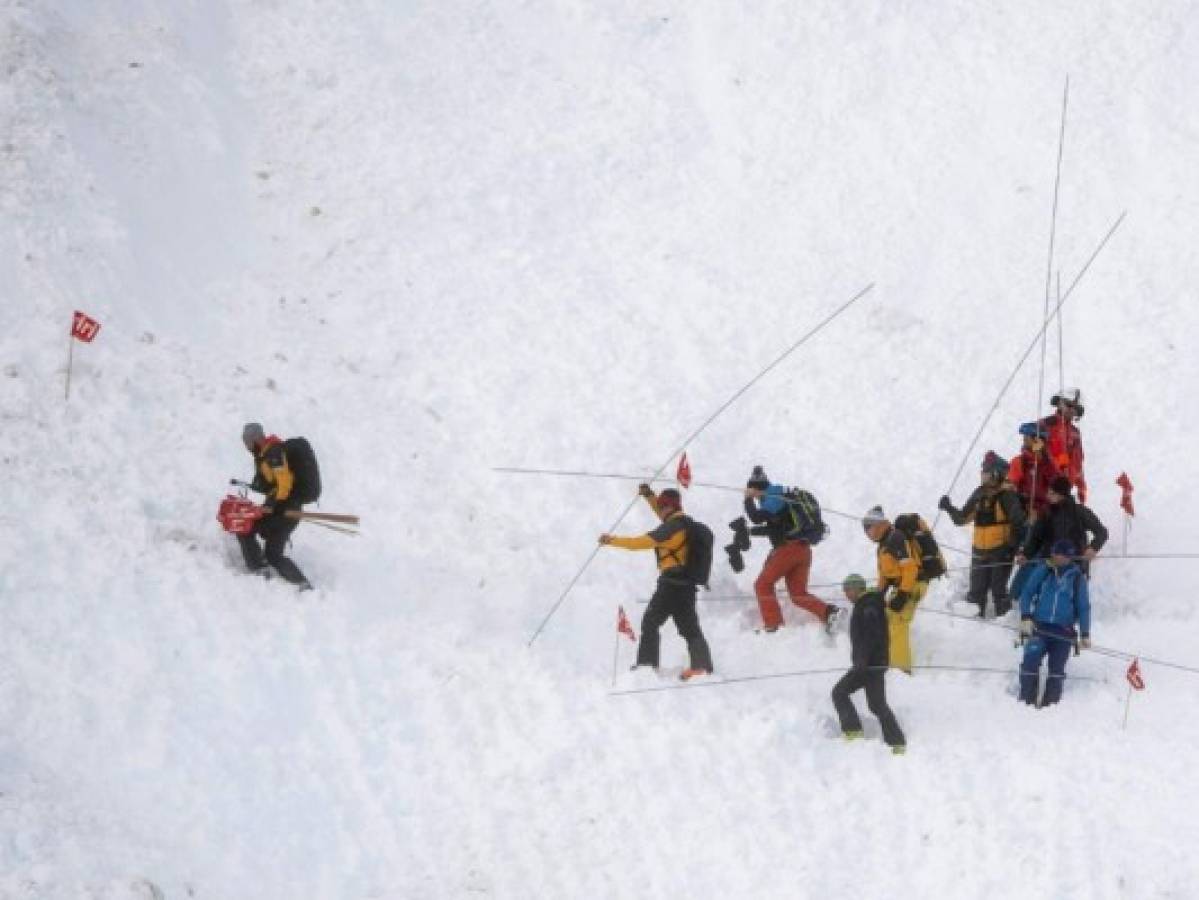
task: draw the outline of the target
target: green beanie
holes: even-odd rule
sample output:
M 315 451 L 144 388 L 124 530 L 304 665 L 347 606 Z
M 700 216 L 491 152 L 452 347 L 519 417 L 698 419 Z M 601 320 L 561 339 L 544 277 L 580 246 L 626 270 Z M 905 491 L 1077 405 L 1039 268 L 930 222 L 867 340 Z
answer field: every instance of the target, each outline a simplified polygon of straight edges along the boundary
M 863 592 L 867 589 L 867 584 L 865 580 L 861 575 L 855 573 L 846 576 L 842 583 L 843 590 L 847 592 L 853 590 Z

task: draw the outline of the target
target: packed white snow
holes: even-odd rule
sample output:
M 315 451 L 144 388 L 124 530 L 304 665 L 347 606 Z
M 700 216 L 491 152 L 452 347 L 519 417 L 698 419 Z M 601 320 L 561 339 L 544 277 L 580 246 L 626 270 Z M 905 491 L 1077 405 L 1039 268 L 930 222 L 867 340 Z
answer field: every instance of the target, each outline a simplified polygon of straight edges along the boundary
M 1042 413 L 1061 382 L 1082 387 L 1090 504 L 1113 532 L 1093 574 L 1095 644 L 1199 668 L 1194 559 L 1112 559 L 1121 554 L 1191 553 L 1199 228 L 1199 27 L 1190 3 L 967 3 L 427 2 L 0 0 L 0 466 L 0 897 L 37 898 L 865 897 L 1178 898 L 1195 896 L 1197 674 L 1142 661 L 1147 688 L 1127 701 L 1126 660 L 1083 651 L 1058 708 L 1028 709 L 1013 698 L 1018 652 L 1003 627 L 962 620 L 963 571 L 937 582 L 912 630 L 918 667 L 887 682 L 910 751 L 893 758 L 858 694 L 869 740 L 846 745 L 836 734 L 828 691 L 850 659 L 846 634 L 827 639 L 808 615 L 787 604 L 785 630 L 761 636 L 753 603 L 705 599 L 700 610 L 722 684 L 676 689 L 686 653 L 670 625 L 663 630 L 663 674 L 629 673 L 633 646 L 615 633 L 619 604 L 638 622 L 655 577 L 650 554 L 599 551 L 530 647 L 528 643 L 606 531 L 640 534 L 653 520 L 638 506 L 613 529 L 637 482 L 496 474 L 496 465 L 672 475 L 674 449 L 739 388 L 860 289 L 875 287 L 718 417 L 687 449 L 697 481 L 740 488 L 754 465 L 821 498 L 833 533 L 816 548 L 812 579 L 823 597 L 851 570 L 873 575 L 874 551 L 854 519 L 872 505 L 931 516 L 965 456 L 953 499 L 964 501 L 985 450 L 1013 454 L 1018 424 Z M 360 538 L 302 525 L 290 551 L 317 591 L 244 577 L 236 545 L 214 520 L 229 479 L 251 474 L 239 437 L 244 421 L 312 440 L 323 468 L 322 510 L 362 515 Z M 971 441 L 1041 324 L 1046 295 L 1065 294 L 1123 211 L 1128 215 L 1071 293 L 1042 357 L 1038 343 L 971 448 Z M 741 505 L 735 492 L 693 487 L 684 503 L 724 541 Z M 718 555 L 712 597 L 748 592 L 764 551 L 756 546 L 741 577 Z M 73 346 L 70 402 L 65 399 L 68 329 L 76 308 L 102 323 L 97 339 Z M 1064 90 L 1070 78 L 1052 263 L 1049 247 Z M 1137 513 L 1127 537 L 1115 477 L 1128 471 Z M 943 543 L 968 548 L 969 532 L 941 522 Z

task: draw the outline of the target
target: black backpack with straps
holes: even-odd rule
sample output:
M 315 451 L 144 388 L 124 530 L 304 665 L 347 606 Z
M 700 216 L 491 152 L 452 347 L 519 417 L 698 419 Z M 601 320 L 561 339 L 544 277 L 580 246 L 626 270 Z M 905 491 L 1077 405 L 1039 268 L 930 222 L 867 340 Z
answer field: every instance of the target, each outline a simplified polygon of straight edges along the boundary
M 687 558 L 682 570 L 682 575 L 689 583 L 707 588 L 710 578 L 713 554 L 714 535 L 707 525 L 684 515 L 684 526 L 686 537 Z
M 789 540 L 799 539 L 813 546 L 821 542 L 830 530 L 822 520 L 820 504 L 810 492 L 796 488 L 789 488 L 783 495 L 792 526 L 786 535 Z
M 296 479 L 291 493 L 302 505 L 318 501 L 321 494 L 321 481 L 319 468 L 315 454 L 308 440 L 303 437 L 292 437 L 283 442 L 288 465 Z
M 947 574 L 947 566 L 938 544 L 931 530 L 921 517 L 914 512 L 895 517 L 894 527 L 914 542 L 917 550 L 917 560 L 919 564 L 919 580 L 928 582 Z

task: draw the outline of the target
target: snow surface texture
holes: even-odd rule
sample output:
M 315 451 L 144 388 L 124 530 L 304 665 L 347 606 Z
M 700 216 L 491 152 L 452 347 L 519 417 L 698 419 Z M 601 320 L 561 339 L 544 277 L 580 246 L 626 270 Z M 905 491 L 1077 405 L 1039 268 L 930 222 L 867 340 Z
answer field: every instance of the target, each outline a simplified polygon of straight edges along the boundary
M 1130 215 L 1065 307 L 1064 378 L 1083 387 L 1092 504 L 1122 542 L 1114 477 L 1126 468 L 1138 489 L 1130 552 L 1191 550 L 1192 396 L 1196 387 L 1199 28 L 1192 3 L 763 3 L 560 3 L 0 1 L 0 283 L 0 448 L 5 500 L 0 526 L 0 896 L 49 898 L 732 897 L 1193 897 L 1198 882 L 1195 676 L 1148 664 L 1125 732 L 1123 662 L 1084 652 L 1059 709 L 1018 707 L 1011 675 L 930 671 L 888 681 L 911 751 L 893 759 L 876 738 L 848 746 L 830 736 L 832 674 L 610 698 L 616 604 L 637 615 L 654 581 L 649 557 L 603 550 L 530 650 L 524 645 L 636 485 L 498 475 L 494 464 L 650 472 L 721 403 L 794 340 L 869 282 L 875 289 L 723 415 L 688 449 L 698 480 L 739 486 L 754 463 L 855 515 L 873 504 L 932 513 L 980 422 L 1041 321 L 1062 87 L 1071 84 L 1054 267 L 1067 287 L 1122 209 Z M 324 509 L 363 515 L 360 539 L 300 528 L 292 554 L 319 588 L 307 595 L 240 575 L 236 547 L 212 519 L 229 476 L 250 473 L 237 437 L 246 419 L 313 440 L 324 468 Z M 1097 562 L 1094 641 L 1188 664 L 1197 657 L 1192 561 Z M 789 606 L 785 631 L 760 637 L 749 605 L 711 602 L 701 612 L 723 678 L 846 666 L 849 649 Z M 1016 669 L 1008 633 L 936 615 L 964 590 L 961 574 L 937 584 L 913 630 L 918 664 Z M 984 450 L 1014 451 L 1016 425 L 1038 413 L 1038 351 L 1000 404 L 952 495 L 962 503 Z M 814 583 L 872 570 L 874 552 L 855 523 L 830 515 L 833 533 L 816 551 Z M 62 402 L 67 323 L 77 307 L 103 323 L 96 343 L 76 346 L 71 403 Z M 724 539 L 736 496 L 694 489 L 686 504 Z M 748 590 L 763 553 L 736 579 L 718 558 L 715 594 Z M 671 686 L 652 675 L 629 676 L 625 642 L 617 688 Z M 684 648 L 667 625 L 663 665 L 677 672 Z M 1056 331 L 1051 332 L 1046 391 L 1059 382 Z M 639 508 L 617 530 L 634 534 L 650 524 Z M 969 534 L 941 525 L 945 542 L 966 547 Z

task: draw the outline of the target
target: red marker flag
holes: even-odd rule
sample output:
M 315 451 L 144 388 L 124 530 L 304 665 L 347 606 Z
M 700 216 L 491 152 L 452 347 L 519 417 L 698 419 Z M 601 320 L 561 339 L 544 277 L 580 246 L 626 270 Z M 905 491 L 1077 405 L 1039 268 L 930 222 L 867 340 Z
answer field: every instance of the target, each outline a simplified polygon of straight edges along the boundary
M 1120 503 L 1121 508 L 1130 516 L 1134 516 L 1134 510 L 1132 498 L 1133 486 L 1126 473 L 1122 473 L 1116 480 L 1116 484 L 1122 489 L 1122 493 Z
M 101 327 L 99 322 L 80 311 L 74 311 L 71 333 L 74 338 L 89 344 L 96 336 Z
M 622 606 L 618 607 L 618 621 L 617 628 L 618 632 L 628 637 L 632 642 L 636 643 L 636 637 L 632 627 Z
M 679 484 L 684 488 L 689 488 L 692 480 L 692 475 L 690 465 L 685 451 L 680 459 L 677 471 L 676 478 Z
M 1134 690 L 1142 690 L 1146 687 L 1139 668 L 1139 658 L 1134 658 L 1126 673 L 1126 678 Z

